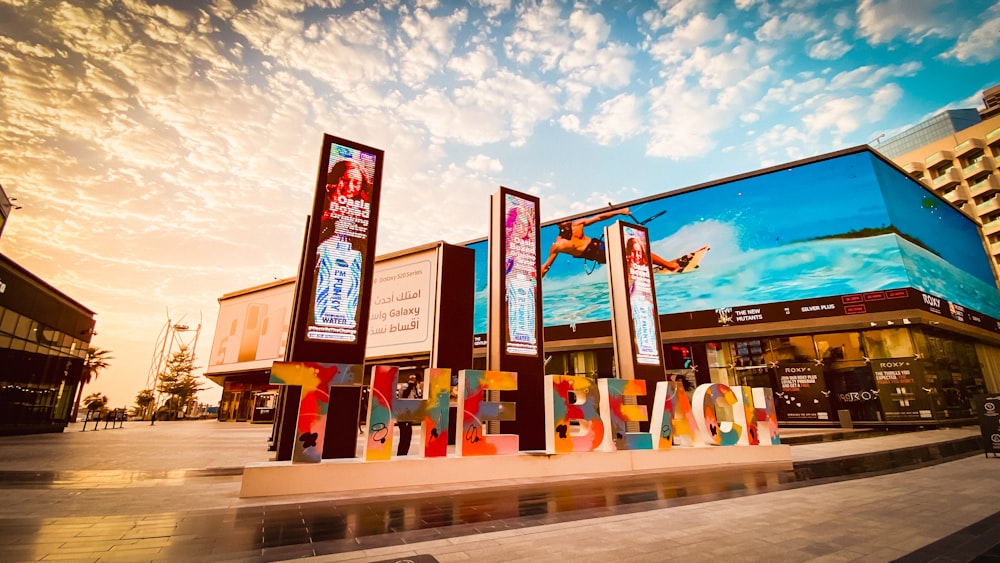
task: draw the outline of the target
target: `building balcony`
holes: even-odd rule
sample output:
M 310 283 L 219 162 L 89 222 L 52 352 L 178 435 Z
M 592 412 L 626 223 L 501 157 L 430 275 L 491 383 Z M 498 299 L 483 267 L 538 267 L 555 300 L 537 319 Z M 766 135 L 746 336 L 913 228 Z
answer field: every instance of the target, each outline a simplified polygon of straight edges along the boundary
M 1000 219 L 982 224 L 982 231 L 984 236 L 988 236 L 992 234 L 1000 233 Z
M 997 175 L 989 175 L 974 183 L 970 180 L 969 184 L 969 189 L 970 195 L 974 198 L 983 198 L 995 193 L 1000 193 L 1000 179 L 998 179 Z
M 932 168 L 944 162 L 953 161 L 954 159 L 954 153 L 951 151 L 943 150 L 932 154 L 924 159 L 924 165 L 928 168 Z
M 954 167 L 949 169 L 939 176 L 932 180 L 932 185 L 935 190 L 946 190 L 961 183 L 964 179 L 962 173 Z
M 996 163 L 991 159 L 983 158 L 963 168 L 963 173 L 967 181 L 971 184 L 986 176 L 996 171 Z
M 992 141 L 996 140 L 1000 140 L 1000 127 L 990 132 L 985 135 L 985 138 L 988 143 L 992 143 Z
M 919 181 L 924 179 L 925 177 L 926 168 L 922 162 L 910 162 L 902 165 L 902 167 L 909 176 Z
M 985 151 L 987 144 L 983 139 L 971 138 L 956 146 L 954 150 L 955 156 L 959 158 L 976 150 L 981 150 Z
M 964 194 L 964 190 L 958 189 L 954 189 L 949 192 L 943 194 L 943 198 L 950 203 L 957 207 L 961 207 L 968 201 L 968 197 Z
M 980 217 L 996 211 L 1000 211 L 1000 199 L 994 197 L 976 205 L 976 212 Z

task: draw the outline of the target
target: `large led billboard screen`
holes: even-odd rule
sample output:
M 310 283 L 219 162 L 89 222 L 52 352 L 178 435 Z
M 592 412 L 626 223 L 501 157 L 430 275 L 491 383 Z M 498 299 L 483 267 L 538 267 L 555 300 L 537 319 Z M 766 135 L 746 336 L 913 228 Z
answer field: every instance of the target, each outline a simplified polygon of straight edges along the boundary
M 976 223 L 866 149 L 854 149 L 826 157 L 638 202 L 612 211 L 604 210 L 572 221 L 582 225 L 583 238 L 570 245 L 565 242 L 578 234 L 567 231 L 565 222 L 543 226 L 539 237 L 543 260 L 552 249 L 556 254 L 543 279 L 544 326 L 570 325 L 611 319 L 605 264 L 586 249 L 602 247 L 602 229 L 623 215 L 649 229 L 658 311 L 663 316 L 707 310 L 720 318 L 753 322 L 760 311 L 755 305 L 837 297 L 837 305 L 830 314 L 843 314 L 845 305 L 839 296 L 862 299 L 913 294 L 890 291 L 912 288 L 994 317 L 1000 317 L 1000 298 Z M 477 255 L 476 333 L 486 331 L 486 241 L 469 243 Z M 815 304 L 817 315 L 830 305 L 824 302 Z

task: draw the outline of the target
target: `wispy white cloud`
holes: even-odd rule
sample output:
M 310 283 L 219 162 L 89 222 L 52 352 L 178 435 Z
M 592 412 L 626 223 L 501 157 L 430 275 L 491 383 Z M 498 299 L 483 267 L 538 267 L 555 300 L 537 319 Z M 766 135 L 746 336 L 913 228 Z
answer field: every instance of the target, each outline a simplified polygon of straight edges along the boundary
M 230 23 L 234 31 L 247 41 L 250 46 L 283 67 L 310 74 L 336 92 L 350 93 L 356 90 L 357 85 L 388 80 L 396 67 L 392 62 L 398 54 L 397 47 L 391 40 L 377 8 L 370 8 L 308 22 L 304 20 L 304 7 L 293 3 L 288 5 L 260 3 L 248 9 L 236 10 Z
M 894 84 L 887 84 L 866 96 L 834 97 L 823 95 L 807 102 L 806 106 L 813 108 L 811 113 L 803 118 L 803 123 L 811 135 L 819 135 L 828 131 L 838 138 L 858 130 L 862 122 L 879 120 L 897 102 L 902 94 L 902 90 Z
M 523 143 L 537 123 L 551 116 L 557 107 L 555 96 L 551 89 L 506 71 L 500 71 L 496 75 L 471 85 L 458 88 L 452 94 L 440 89 L 426 91 L 401 107 L 402 114 L 412 121 L 423 123 L 435 138 L 476 145 L 507 140 L 515 145 Z
M 567 17 L 562 14 L 562 6 L 552 0 L 543 0 L 540 4 L 523 6 L 519 9 L 514 31 L 503 41 L 506 55 L 522 67 L 538 62 L 542 71 L 557 73 L 557 83 L 562 87 L 566 108 L 579 109 L 594 88 L 618 89 L 628 85 L 634 68 L 627 45 L 609 40 L 611 28 L 600 13 L 587 11 L 583 5 L 576 5 Z
M 753 136 L 752 144 L 756 153 L 761 160 L 762 167 L 777 164 L 783 161 L 799 159 L 808 155 L 813 143 L 808 134 L 796 127 L 778 123 L 762 134 Z
M 425 10 L 419 8 L 411 12 L 403 7 L 400 19 L 400 29 L 402 33 L 397 37 L 397 46 L 400 54 L 398 64 L 400 78 L 406 84 L 413 87 L 423 83 L 443 66 L 452 53 L 454 46 L 454 35 L 458 27 L 468 19 L 467 10 L 459 9 L 446 16 L 440 17 L 433 17 Z
M 862 66 L 852 70 L 839 73 L 830 80 L 830 87 L 834 89 L 860 88 L 865 89 L 877 88 L 890 79 L 913 76 L 922 68 L 923 64 L 915 60 L 904 64 L 880 66 L 870 65 Z
M 526 65 L 539 61 L 542 70 L 549 71 L 556 68 L 562 56 L 568 52 L 573 39 L 566 31 L 566 26 L 561 15 L 561 6 L 552 0 L 544 0 L 536 5 L 527 4 L 519 6 L 514 30 L 504 41 L 504 46 L 508 56 L 519 64 Z
M 650 138 L 647 144 L 647 155 L 677 160 L 705 154 L 716 145 L 712 134 L 725 125 L 725 119 L 712 105 L 703 91 L 696 88 L 688 88 L 681 80 L 668 80 L 662 85 L 654 88 L 649 92 L 650 110 L 648 114 L 651 130 Z
M 919 43 L 930 36 L 953 37 L 955 32 L 954 16 L 956 5 L 954 1 L 926 0 L 860 0 L 856 11 L 858 19 L 858 34 L 873 44 L 888 43 L 898 38 L 910 43 Z
M 650 42 L 649 53 L 662 65 L 661 76 L 666 77 L 663 84 L 650 90 L 648 116 L 650 138 L 647 144 L 647 155 L 678 159 L 703 155 L 718 144 L 716 135 L 728 123 L 746 113 L 746 108 L 760 96 L 760 90 L 774 75 L 769 63 L 775 55 L 774 51 L 747 38 L 738 36 L 729 29 L 729 21 L 723 13 L 711 18 L 702 13 L 696 13 L 688 21 L 678 24 L 672 31 Z
M 687 20 L 694 14 L 710 9 L 710 3 L 703 0 L 658 0 L 656 9 L 649 10 L 643 13 L 642 18 L 653 32 L 675 26 L 682 22 Z M 742 1 L 744 7 L 749 7 L 753 2 Z
M 591 118 L 584 129 L 580 129 L 578 120 L 573 117 L 565 116 L 559 120 L 567 130 L 580 132 L 586 134 L 602 145 L 607 145 L 615 141 L 626 139 L 635 135 L 641 130 L 642 124 L 640 101 L 634 94 L 621 94 L 600 104 L 596 112 Z
M 623 44 L 609 41 L 610 27 L 601 14 L 589 13 L 577 7 L 569 17 L 569 29 L 573 36 L 571 50 L 562 57 L 559 63 L 559 67 L 569 79 L 588 85 L 602 87 L 619 88 L 628 85 L 634 64 L 629 57 L 629 49 Z
M 494 158 L 489 157 L 485 155 L 480 154 L 472 157 L 466 161 L 466 167 L 471 170 L 490 173 L 497 173 L 502 171 L 503 167 L 500 161 Z
M 853 47 L 838 37 L 834 37 L 816 42 L 809 47 L 808 54 L 811 58 L 819 60 L 835 60 L 840 58 L 847 54 Z
M 486 16 L 490 18 L 494 18 L 511 9 L 511 0 L 472 0 L 472 3 L 481 7 L 484 11 Z
M 952 58 L 963 63 L 982 63 L 994 61 L 1000 58 L 1000 4 L 994 4 L 983 16 L 979 21 L 979 25 L 961 35 L 953 47 L 940 56 L 945 59 Z
M 756 39 L 763 41 L 779 41 L 807 36 L 813 34 L 822 29 L 820 20 L 804 13 L 794 12 L 783 17 L 774 16 L 767 20 L 755 33 Z
M 451 58 L 448 63 L 448 68 L 455 72 L 461 79 L 470 80 L 478 80 L 484 77 L 497 69 L 497 58 L 487 46 L 480 44 L 461 55 Z
M 768 88 L 767 92 L 761 99 L 758 107 L 772 109 L 776 107 L 789 107 L 813 95 L 827 87 L 827 80 L 809 75 L 799 80 L 788 78 L 781 81 L 778 85 Z
M 702 13 L 698 13 L 688 21 L 676 27 L 669 33 L 655 40 L 649 49 L 650 54 L 662 65 L 667 66 L 679 63 L 697 49 L 724 39 L 728 32 L 728 22 L 724 13 L 711 18 Z

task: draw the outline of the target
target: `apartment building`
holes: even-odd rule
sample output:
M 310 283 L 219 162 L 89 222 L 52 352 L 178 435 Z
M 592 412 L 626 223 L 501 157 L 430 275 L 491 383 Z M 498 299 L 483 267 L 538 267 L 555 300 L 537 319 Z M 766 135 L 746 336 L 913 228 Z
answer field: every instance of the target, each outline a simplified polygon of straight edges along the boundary
M 902 154 L 886 154 L 910 175 L 981 224 L 988 250 L 995 270 L 1000 270 L 1000 177 L 997 172 L 997 163 L 1000 158 L 1000 114 L 945 135 Z M 885 154 L 881 146 L 876 149 Z

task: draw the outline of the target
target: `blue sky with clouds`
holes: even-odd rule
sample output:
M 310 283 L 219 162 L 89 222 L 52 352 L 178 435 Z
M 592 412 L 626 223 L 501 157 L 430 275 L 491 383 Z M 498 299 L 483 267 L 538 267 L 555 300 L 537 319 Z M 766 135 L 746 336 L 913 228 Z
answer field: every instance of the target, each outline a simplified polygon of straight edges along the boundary
M 112 350 L 117 360 L 89 389 L 108 393 L 114 406 L 129 404 L 145 380 L 157 336 L 168 316 L 204 326 L 197 355 L 207 357 L 220 295 L 295 273 L 324 131 L 386 150 L 379 253 L 437 240 L 459 242 L 485 236 L 489 196 L 500 184 L 540 196 L 543 221 L 862 143 L 893 134 L 946 108 L 981 106 L 981 90 L 1000 81 L 1000 3 L 980 0 L 735 1 L 587 2 L 476 0 L 470 2 L 226 1 L 199 2 L 0 0 L 0 183 L 20 204 L 0 240 L 0 251 L 99 313 L 95 345 Z M 217 400 L 215 388 L 202 398 Z

